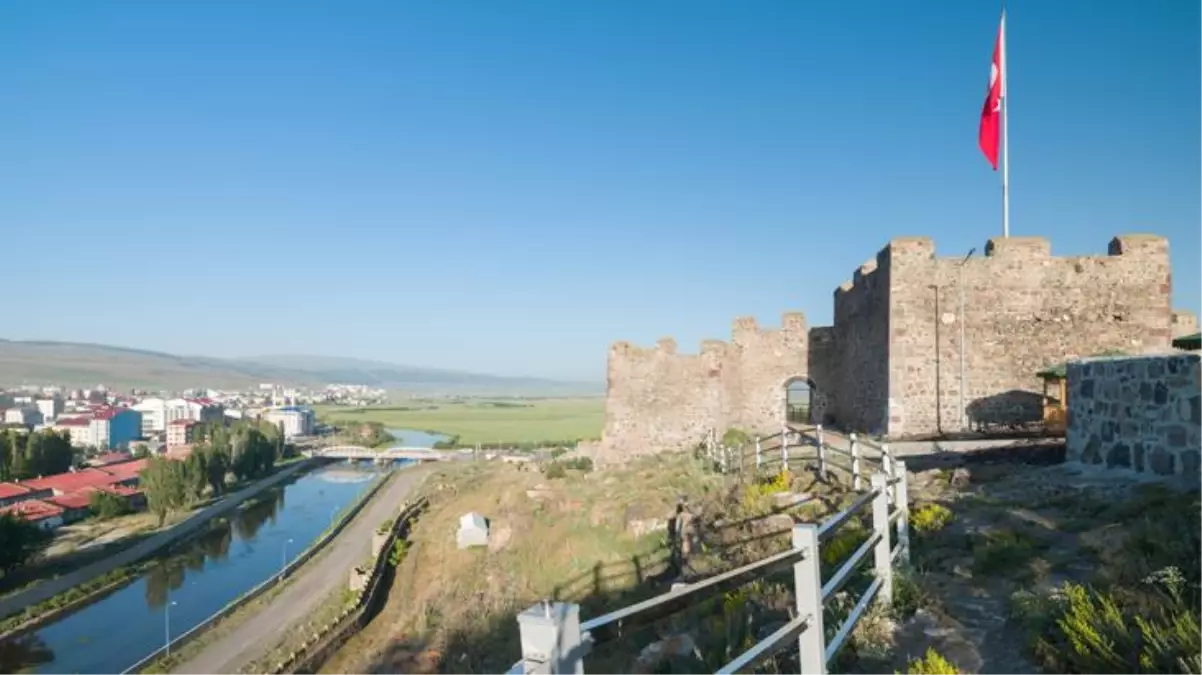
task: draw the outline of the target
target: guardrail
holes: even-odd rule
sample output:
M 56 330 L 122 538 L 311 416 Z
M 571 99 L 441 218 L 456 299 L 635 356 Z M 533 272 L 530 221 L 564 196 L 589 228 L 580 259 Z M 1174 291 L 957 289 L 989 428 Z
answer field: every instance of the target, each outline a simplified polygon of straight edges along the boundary
M 894 465 L 896 461 L 885 442 L 879 442 L 853 433 L 847 434 L 827 429 L 820 425 L 797 427 L 784 424 L 780 433 L 755 436 L 747 446 L 728 446 L 717 442 L 716 434 L 712 429 L 707 435 L 704 445 L 704 455 L 713 470 L 723 474 L 744 472 L 753 467 L 757 473 L 775 466 L 788 468 L 792 463 L 803 460 L 816 460 L 819 474 L 829 478 L 832 469 L 838 469 L 850 477 L 853 489 L 862 490 L 866 468 L 876 467 L 890 478 L 895 478 Z
M 346 510 L 342 514 L 332 527 L 280 570 L 243 594 L 232 600 L 215 613 L 187 631 L 177 636 L 123 671 L 122 675 L 139 672 L 159 659 L 170 656 L 173 650 L 178 650 L 202 634 L 216 623 L 232 614 L 243 606 L 257 598 L 290 576 L 338 535 L 381 488 L 395 477 L 395 473 L 390 473 L 377 480 Z
M 800 673 L 824 673 L 874 599 L 887 606 L 891 601 L 893 566 L 898 560 L 909 561 L 908 494 L 904 461 L 890 461 L 895 478 L 878 471 L 870 476 L 870 489 L 849 506 L 821 523 L 796 524 L 792 530 L 792 549 L 698 582 L 677 587 L 668 593 L 586 620 L 581 620 L 579 604 L 543 601 L 518 615 L 523 657 L 507 673 L 584 673 L 583 659 L 592 649 L 616 639 L 626 629 L 652 623 L 786 566 L 793 566 L 796 605 L 795 618 L 717 670 L 717 674 L 743 671 L 796 644 Z M 859 512 L 870 507 L 873 527 L 871 535 L 823 582 L 820 566 L 820 548 Z M 871 553 L 874 579 L 828 642 L 823 623 L 825 606 L 846 584 Z M 788 462 L 789 438 L 786 432 L 782 437 L 783 461 Z
M 367 583 L 357 596 L 354 603 L 348 607 L 330 624 L 320 630 L 313 640 L 304 642 L 297 651 L 291 654 L 271 671 L 272 675 L 287 673 L 316 672 L 319 666 L 355 633 L 359 631 L 378 610 L 385 597 L 381 592 L 386 588 L 383 581 L 394 545 L 398 538 L 407 536 L 412 522 L 428 505 L 427 497 L 420 497 L 415 502 L 403 504 L 388 537 L 375 557 L 372 573 Z

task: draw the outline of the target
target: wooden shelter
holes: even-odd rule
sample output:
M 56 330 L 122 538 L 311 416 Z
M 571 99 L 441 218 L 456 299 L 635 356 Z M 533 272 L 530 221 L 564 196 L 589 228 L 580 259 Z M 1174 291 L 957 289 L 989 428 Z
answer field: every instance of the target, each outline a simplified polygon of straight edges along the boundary
M 1059 434 L 1065 434 L 1067 425 L 1067 369 L 1066 364 L 1062 363 L 1037 372 L 1036 375 L 1043 380 L 1043 394 L 1042 399 L 1043 421 L 1046 433 Z

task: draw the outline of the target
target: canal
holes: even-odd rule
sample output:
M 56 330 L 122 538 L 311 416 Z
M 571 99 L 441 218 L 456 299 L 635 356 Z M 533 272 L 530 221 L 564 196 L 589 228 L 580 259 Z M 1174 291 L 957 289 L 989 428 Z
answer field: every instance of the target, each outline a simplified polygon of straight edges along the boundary
M 120 673 L 165 643 L 168 637 L 186 632 L 271 575 L 309 546 L 332 522 L 339 511 L 354 501 L 382 471 L 370 463 L 342 463 L 323 466 L 265 492 L 227 517 L 214 520 L 205 532 L 157 561 L 139 579 L 100 600 L 21 637 L 0 644 L 0 673 Z

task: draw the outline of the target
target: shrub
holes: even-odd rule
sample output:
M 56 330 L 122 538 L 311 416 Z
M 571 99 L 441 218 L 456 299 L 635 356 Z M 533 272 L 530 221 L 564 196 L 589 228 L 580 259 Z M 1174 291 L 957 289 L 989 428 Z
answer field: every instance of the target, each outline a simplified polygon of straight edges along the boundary
M 928 503 L 920 506 L 910 513 L 909 520 L 910 529 L 919 535 L 927 535 L 941 530 L 955 518 L 953 512 L 945 506 L 934 503 Z
M 1017 531 L 1008 529 L 989 532 L 972 540 L 974 563 L 974 571 L 981 574 L 989 574 L 1017 568 L 1028 569 L 1028 561 L 1040 546 L 1031 538 Z
M 593 470 L 593 462 L 591 458 L 587 457 L 578 457 L 563 461 L 563 463 L 566 469 L 577 470 L 587 473 Z
M 744 446 L 751 442 L 751 438 L 748 433 L 740 429 L 734 428 L 730 428 L 722 435 L 721 444 L 728 447 L 732 447 L 736 448 Z
M 893 591 L 891 609 L 894 616 L 899 620 L 908 619 L 916 613 L 918 609 L 927 603 L 927 595 L 916 582 L 911 575 L 900 571 L 895 571 L 893 578 Z
M 1035 641 L 1035 652 L 1048 672 L 1113 673 L 1158 672 L 1198 673 L 1202 667 L 1202 626 L 1196 609 L 1187 608 L 1178 600 L 1169 600 L 1144 615 L 1124 612 L 1112 594 L 1066 582 L 1063 591 L 1064 599 L 1061 613 Z
M 92 491 L 89 500 L 89 507 L 93 514 L 101 519 L 108 519 L 128 514 L 133 512 L 133 508 L 126 499 L 114 494 L 100 490 Z
M 566 477 L 566 470 L 563 464 L 559 462 L 551 462 L 545 466 L 543 473 L 546 478 L 551 479 L 560 479 Z
M 550 456 L 553 460 L 558 458 L 567 452 L 565 448 L 556 448 L 550 451 Z
M 961 672 L 950 662 L 932 648 L 928 648 L 923 658 L 911 660 L 908 665 L 907 675 L 957 675 Z
M 388 560 L 389 564 L 394 567 L 398 565 L 403 560 L 408 548 L 408 544 L 407 540 L 398 537 L 395 541 Z

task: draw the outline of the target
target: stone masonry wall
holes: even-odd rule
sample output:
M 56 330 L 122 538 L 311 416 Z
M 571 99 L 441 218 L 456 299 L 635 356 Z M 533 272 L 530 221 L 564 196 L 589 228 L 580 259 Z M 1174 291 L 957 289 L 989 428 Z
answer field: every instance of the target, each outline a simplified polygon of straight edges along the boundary
M 1180 310 L 1174 310 L 1172 318 L 1172 338 L 1174 339 L 1198 333 L 1198 321 L 1196 316 L 1191 312 Z
M 780 330 L 761 330 L 751 317 L 734 321 L 731 342 L 705 341 L 698 355 L 678 354 L 674 339 L 662 339 L 654 349 L 643 349 L 622 341 L 614 344 L 609 353 L 605 427 L 599 457 L 610 459 L 692 446 L 703 440 L 711 427 L 720 433 L 731 426 L 756 431 L 778 428 L 784 416 L 786 385 L 792 378 L 809 378 L 808 333 L 802 313 L 784 314 Z
M 1174 315 L 1170 307 L 1171 279 L 1167 240 L 1150 234 L 1114 237 L 1105 256 L 1053 257 L 1046 238 L 1016 237 L 989 240 L 984 256 L 937 258 L 930 239 L 895 239 L 883 253 L 890 266 L 888 389 L 891 406 L 888 434 L 892 436 L 924 435 L 960 430 L 960 284 L 965 290 L 965 380 L 964 403 L 969 420 L 992 422 L 1039 420 L 1042 385 L 1035 372 L 1074 357 L 1114 350 L 1133 353 L 1170 347 Z
M 1068 366 L 1068 427 L 1066 443 L 1066 459 L 1090 464 L 1103 464 L 1109 468 L 1168 476 L 1178 475 L 1195 484 L 1200 482 L 1202 442 L 1202 402 L 1199 354 L 1176 353 L 1169 355 L 1122 358 L 1090 359 L 1072 362 Z
M 838 424 L 845 428 L 883 432 L 888 422 L 888 393 L 889 381 L 888 364 L 891 352 L 889 341 L 890 297 L 890 263 L 887 249 L 855 271 L 852 281 L 843 283 L 834 293 L 834 329 L 838 368 L 837 382 L 829 385 L 835 396 L 832 413 Z

